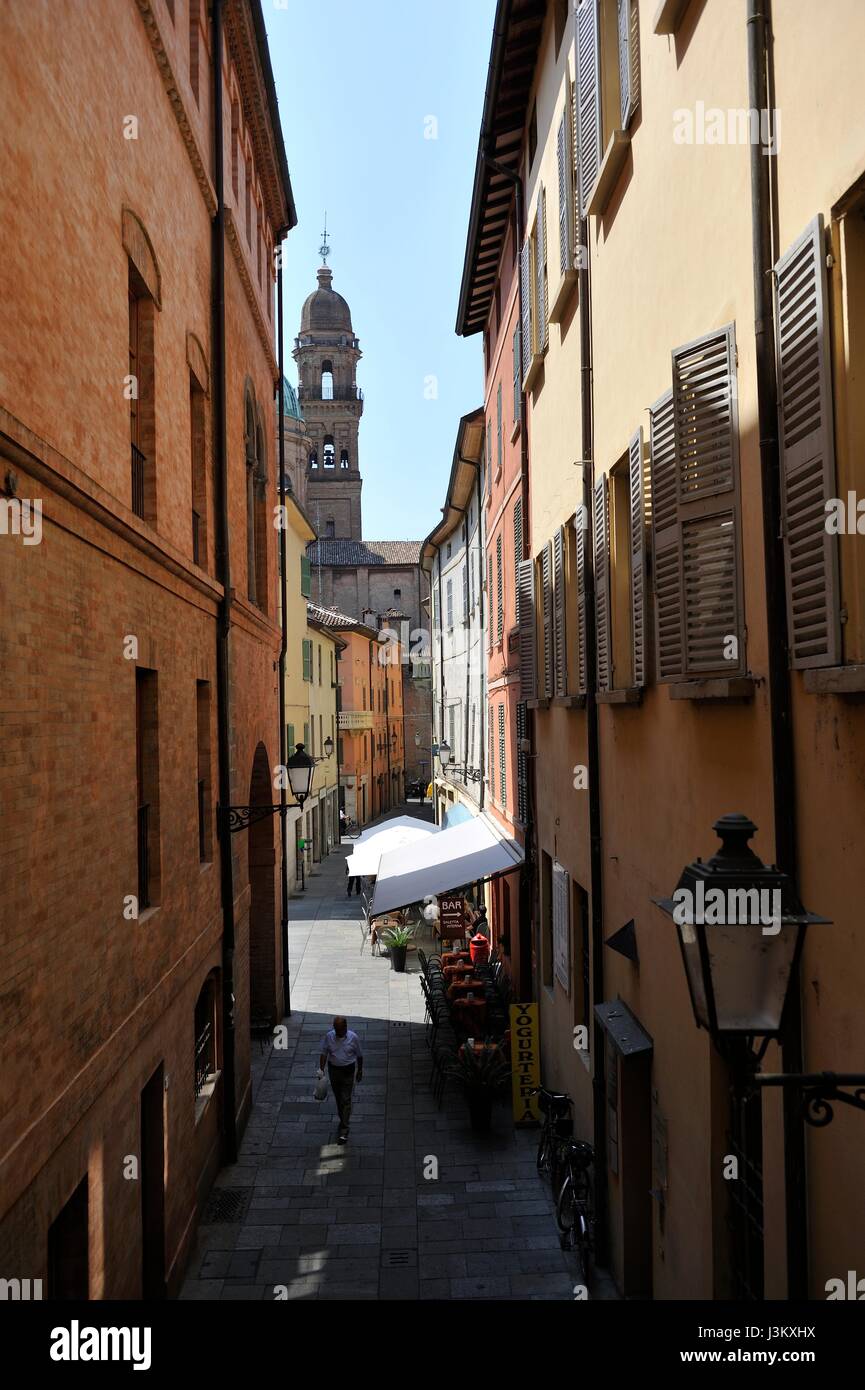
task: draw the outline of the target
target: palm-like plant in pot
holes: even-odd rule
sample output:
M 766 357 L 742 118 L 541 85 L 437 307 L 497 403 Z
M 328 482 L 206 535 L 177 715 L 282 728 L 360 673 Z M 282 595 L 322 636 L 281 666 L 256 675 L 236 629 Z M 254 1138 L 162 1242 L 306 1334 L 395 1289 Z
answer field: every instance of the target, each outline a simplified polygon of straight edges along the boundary
M 499 1047 L 478 1049 L 466 1044 L 455 1057 L 448 1070 L 448 1075 L 461 1086 L 467 1099 L 472 1127 L 475 1131 L 488 1132 L 491 1126 L 492 1104 L 495 1096 L 507 1090 L 511 1077 L 511 1071 Z
M 388 947 L 393 971 L 404 974 L 406 965 L 406 953 L 415 931 L 414 927 L 403 925 L 398 925 L 385 929 L 380 935 L 380 940 Z

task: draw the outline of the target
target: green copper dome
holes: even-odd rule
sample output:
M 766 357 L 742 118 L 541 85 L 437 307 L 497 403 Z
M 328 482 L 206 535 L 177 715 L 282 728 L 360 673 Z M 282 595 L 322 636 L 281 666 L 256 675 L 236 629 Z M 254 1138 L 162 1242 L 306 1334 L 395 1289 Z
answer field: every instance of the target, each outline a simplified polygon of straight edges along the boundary
M 285 417 L 299 420 L 303 420 L 303 414 L 298 399 L 296 390 L 287 379 L 283 376 L 283 389 L 284 409 Z

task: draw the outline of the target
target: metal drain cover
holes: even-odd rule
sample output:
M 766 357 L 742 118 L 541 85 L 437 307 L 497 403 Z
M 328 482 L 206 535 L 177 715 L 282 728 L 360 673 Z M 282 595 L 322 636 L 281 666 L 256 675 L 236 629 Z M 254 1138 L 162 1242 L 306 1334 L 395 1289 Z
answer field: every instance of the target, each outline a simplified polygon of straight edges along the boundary
M 252 1188 L 232 1188 L 224 1187 L 212 1189 L 202 1219 L 202 1224 L 230 1223 L 241 1221 L 245 1215 L 252 1192 Z
M 412 1257 L 412 1252 L 408 1250 L 388 1250 L 382 1254 L 382 1266 L 385 1268 L 398 1268 L 408 1266 Z

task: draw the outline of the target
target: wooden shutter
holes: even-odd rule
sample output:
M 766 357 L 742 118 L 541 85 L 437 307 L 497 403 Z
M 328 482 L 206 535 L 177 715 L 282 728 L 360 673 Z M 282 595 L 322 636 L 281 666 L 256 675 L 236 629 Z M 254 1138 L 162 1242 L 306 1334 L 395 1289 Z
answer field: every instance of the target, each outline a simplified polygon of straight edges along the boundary
M 507 798 L 506 757 L 505 726 L 505 706 L 501 702 L 498 707 L 499 768 L 499 800 L 502 805 L 506 806 Z
M 650 458 L 653 507 L 653 556 L 655 603 L 655 644 L 658 680 L 663 681 L 681 680 L 684 673 L 683 642 L 683 608 L 680 561 L 680 528 L 678 522 L 675 441 L 672 391 L 667 391 L 650 409 Z
M 587 556 L 588 527 L 583 524 L 587 513 L 578 507 L 575 519 L 576 543 L 577 592 L 577 646 L 578 668 L 578 693 L 585 694 L 588 688 L 587 669 L 587 570 L 586 566 Z
M 501 473 L 503 459 L 502 450 L 502 384 L 500 380 L 497 391 L 497 466 L 496 477 Z
M 580 207 L 578 173 L 579 163 L 578 154 L 577 107 L 577 85 L 572 79 L 569 83 L 570 140 L 571 167 L 569 173 L 570 196 L 573 236 L 572 245 L 574 253 L 573 265 L 577 268 L 577 253 L 580 242 Z
M 534 561 L 530 558 L 519 562 L 518 571 L 519 606 L 519 644 L 521 695 L 525 699 L 536 699 L 537 682 L 536 675 L 535 594 Z
M 571 268 L 571 238 L 572 218 L 570 196 L 570 191 L 572 184 L 571 163 L 569 146 L 570 112 L 567 108 L 563 113 L 559 126 L 557 136 L 558 185 L 559 205 L 560 272 L 563 277 Z
M 626 131 L 639 102 L 639 79 L 638 14 L 636 0 L 617 0 L 618 56 L 619 66 L 621 127 Z
M 536 330 L 535 351 L 540 353 L 548 340 L 547 305 L 546 300 L 546 237 L 545 192 L 543 185 L 540 185 L 538 196 L 535 239 L 536 317 Z
M 286 739 L 289 758 L 293 755 L 295 748 L 295 736 L 294 725 L 290 723 L 286 727 Z
M 785 555 L 790 656 L 793 668 L 820 667 L 842 663 L 837 536 L 827 532 L 825 502 L 836 494 L 832 393 L 823 217 L 819 214 L 775 266 L 775 304 L 778 362 L 778 393 L 782 515 Z
M 502 536 L 501 531 L 497 538 L 496 545 L 497 567 L 497 641 L 501 643 L 503 636 L 503 555 Z
M 488 706 L 489 736 L 489 748 L 488 752 L 489 760 L 489 765 L 488 778 L 491 798 L 495 796 L 495 736 L 492 706 Z
M 521 323 L 522 361 L 522 378 L 526 377 L 531 362 L 532 348 L 531 313 L 530 250 L 530 243 L 527 237 L 522 246 L 520 269 Z
M 576 16 L 576 68 L 577 72 L 578 168 L 579 208 L 581 219 L 588 216 L 588 205 L 598 174 L 602 157 L 602 131 L 601 126 L 598 0 L 578 0 Z
M 520 616 L 520 600 L 519 567 L 523 558 L 522 498 L 517 498 L 513 511 L 514 568 L 515 584 L 515 613 L 517 624 L 519 624 Z
M 643 433 L 641 427 L 630 440 L 629 451 L 631 578 L 632 644 L 633 683 L 637 688 L 646 685 L 646 642 L 647 638 L 646 619 L 646 591 L 645 492 L 643 466 Z
M 594 577 L 595 599 L 597 687 L 600 692 L 611 689 L 611 636 L 609 590 L 609 489 L 607 475 L 602 475 L 595 483 L 593 499 Z
M 514 330 L 512 350 L 513 358 L 513 420 L 515 425 L 520 419 L 521 415 L 521 360 L 520 327 L 518 322 Z
M 739 476 L 735 338 L 732 325 L 673 351 L 673 400 L 684 625 L 684 664 L 687 677 L 738 675 L 744 671 L 744 634 L 739 527 Z M 738 640 L 735 660 L 724 658 L 725 641 L 733 635 Z
M 468 624 L 470 611 L 469 594 L 469 557 L 466 555 L 462 571 L 463 605 L 463 620 L 464 624 Z
M 554 695 L 555 673 L 555 652 L 553 642 L 553 601 L 552 578 L 552 545 L 548 541 L 541 553 L 541 573 L 543 636 L 543 696 L 548 699 Z
M 303 681 L 312 682 L 312 644 L 311 639 L 302 639 L 303 669 Z
M 309 559 L 306 555 L 301 555 L 301 594 L 306 597 L 310 597 L 311 593 L 311 563 Z
M 557 696 L 567 695 L 567 654 L 566 621 L 565 554 L 565 544 L 564 529 L 560 527 L 554 537 L 553 548 L 554 616 L 554 664 L 555 668 L 554 691 Z
M 527 715 L 525 703 L 521 701 L 516 704 L 517 774 L 517 818 L 524 825 L 527 820 L 527 789 L 528 785 L 527 770 L 527 756 L 521 746 L 527 735 Z

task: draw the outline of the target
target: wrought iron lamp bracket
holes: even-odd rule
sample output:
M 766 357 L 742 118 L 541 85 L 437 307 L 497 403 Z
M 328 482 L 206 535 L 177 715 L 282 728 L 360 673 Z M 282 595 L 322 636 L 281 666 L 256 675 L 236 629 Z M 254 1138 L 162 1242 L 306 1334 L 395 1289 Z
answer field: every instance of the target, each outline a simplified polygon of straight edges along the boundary
M 756 1087 L 770 1086 L 793 1087 L 800 1092 L 802 1119 L 814 1128 L 827 1127 L 834 1118 L 833 1104 L 840 1103 L 865 1112 L 865 1074 L 846 1073 L 841 1074 L 826 1071 L 806 1074 L 755 1073 L 751 1079 L 751 1086 Z
M 227 823 L 227 827 L 230 833 L 235 833 L 246 829 L 251 825 L 271 815 L 290 810 L 290 806 L 287 802 L 283 808 L 282 804 L 268 805 L 217 807 L 217 815 L 223 825 Z

